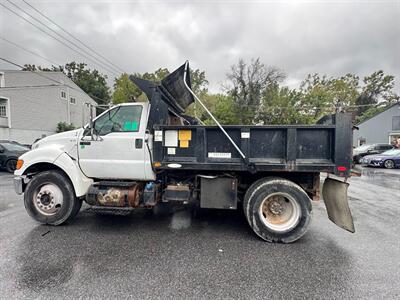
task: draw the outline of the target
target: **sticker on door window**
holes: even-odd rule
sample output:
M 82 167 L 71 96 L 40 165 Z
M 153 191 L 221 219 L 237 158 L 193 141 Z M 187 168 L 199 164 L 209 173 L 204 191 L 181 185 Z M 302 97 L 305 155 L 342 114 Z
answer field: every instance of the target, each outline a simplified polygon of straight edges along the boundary
M 138 131 L 138 122 L 136 121 L 125 121 L 123 127 L 123 131 Z

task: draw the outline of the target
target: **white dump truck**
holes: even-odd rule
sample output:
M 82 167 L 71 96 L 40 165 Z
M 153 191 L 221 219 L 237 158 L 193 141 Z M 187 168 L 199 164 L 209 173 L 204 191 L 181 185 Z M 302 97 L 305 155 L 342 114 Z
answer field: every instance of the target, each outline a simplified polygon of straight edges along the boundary
M 248 223 L 257 235 L 265 241 L 289 243 L 299 239 L 306 231 L 311 219 L 313 200 L 318 200 L 320 195 L 320 172 L 328 173 L 322 192 L 329 218 L 339 226 L 354 233 L 354 227 L 347 201 L 347 179 L 350 175 L 352 148 L 352 123 L 350 114 L 340 113 L 322 118 L 316 125 L 270 126 L 221 126 L 191 89 L 189 67 L 187 62 L 160 82 L 152 82 L 137 78 L 132 79 L 147 96 L 149 102 L 126 103 L 112 107 L 95 118 L 83 128 L 49 136 L 35 143 L 30 151 L 19 157 L 14 181 L 17 194 L 24 194 L 25 207 L 30 216 L 43 224 L 56 225 L 71 221 L 79 211 L 83 201 L 91 205 L 118 208 L 152 208 L 163 203 L 178 205 L 192 205 L 200 208 L 231 209 L 243 207 Z M 184 115 L 185 108 L 197 100 L 216 122 L 215 126 L 200 126 L 194 119 Z

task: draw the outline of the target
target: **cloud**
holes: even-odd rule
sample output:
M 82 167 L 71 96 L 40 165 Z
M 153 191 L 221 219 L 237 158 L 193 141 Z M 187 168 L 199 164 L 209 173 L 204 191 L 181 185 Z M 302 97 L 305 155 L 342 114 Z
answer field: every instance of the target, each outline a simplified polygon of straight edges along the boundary
M 351 73 L 364 76 L 380 68 L 400 79 L 400 4 L 395 1 L 362 1 L 346 2 L 341 1 L 319 2 L 290 1 L 286 2 L 268 1 L 233 1 L 226 1 L 78 1 L 41 1 L 29 2 L 80 39 L 128 72 L 150 72 L 160 67 L 167 67 L 172 70 L 189 58 L 193 68 L 205 69 L 212 91 L 218 91 L 231 65 L 236 63 L 239 58 L 249 59 L 259 57 L 265 64 L 279 67 L 288 74 L 287 84 L 295 88 L 307 74 L 316 72 L 333 76 Z M 39 53 L 60 64 L 73 60 L 84 61 L 83 58 L 0 7 L 0 35 Z M 48 63 L 0 40 L 0 55 L 22 64 L 31 63 L 46 65 Z M 111 73 L 90 62 L 91 67 L 97 68 L 113 77 Z M 18 0 L 17 4 L 33 13 L 26 4 Z M 2 63 L 0 68 L 10 68 Z M 2 1 L 5 5 L 10 6 L 8 2 Z

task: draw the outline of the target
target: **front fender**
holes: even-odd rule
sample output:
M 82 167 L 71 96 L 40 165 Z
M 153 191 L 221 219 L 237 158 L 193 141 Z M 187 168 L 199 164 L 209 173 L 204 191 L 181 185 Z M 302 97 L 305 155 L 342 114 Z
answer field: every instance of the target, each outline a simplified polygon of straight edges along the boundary
M 90 186 L 93 182 L 93 180 L 85 176 L 80 169 L 77 161 L 61 150 L 52 148 L 40 148 L 27 152 L 19 158 L 25 161 L 21 169 L 15 171 L 14 175 L 19 176 L 25 175 L 29 172 L 29 168 L 37 164 L 44 163 L 48 163 L 56 166 L 65 172 L 67 176 L 68 176 L 72 183 L 77 197 L 80 197 L 85 195 Z
M 41 163 L 48 163 L 53 164 L 56 159 L 64 152 L 58 148 L 52 147 L 42 147 L 44 148 L 39 148 L 32 150 L 29 151 L 20 156 L 19 159 L 23 160 L 24 162 L 21 168 L 15 171 L 14 174 L 17 176 L 21 176 L 25 173 L 27 169 L 36 164 Z

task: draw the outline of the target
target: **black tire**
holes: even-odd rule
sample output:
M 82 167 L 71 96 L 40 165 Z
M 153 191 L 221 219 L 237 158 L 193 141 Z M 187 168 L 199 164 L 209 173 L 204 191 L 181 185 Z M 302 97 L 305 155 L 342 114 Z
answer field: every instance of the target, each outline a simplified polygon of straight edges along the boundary
M 67 221 L 69 221 L 75 217 L 79 212 L 82 206 L 83 201 L 82 199 L 76 198 L 75 201 L 73 210 L 70 216 Z
M 303 189 L 295 183 L 285 179 L 273 177 L 261 179 L 252 184 L 245 194 L 243 203 L 244 213 L 250 226 L 257 235 L 264 240 L 270 242 L 290 243 L 296 241 L 305 234 L 310 223 L 312 211 L 312 207 L 311 200 Z M 297 218 L 294 218 L 293 225 L 286 230 L 276 230 L 271 228 L 266 225 L 267 221 L 263 221 L 260 211 L 261 211 L 261 207 L 272 195 L 277 195 L 281 197 L 284 195 L 289 198 L 281 198 L 288 202 L 293 203 L 296 208 L 292 210 L 297 212 Z
M 395 164 L 393 160 L 386 160 L 384 163 L 384 167 L 388 169 L 393 169 L 395 166 Z
M 45 171 L 35 175 L 28 183 L 24 195 L 24 204 L 28 213 L 32 218 L 41 223 L 51 225 L 60 225 L 69 220 L 79 211 L 80 207 L 78 199 L 76 199 L 74 190 L 71 182 L 62 172 L 55 170 Z M 62 197 L 62 203 L 57 211 L 51 215 L 47 215 L 41 212 L 40 210 L 34 202 L 37 198 L 37 194 L 41 187 L 49 184 L 56 186 L 61 191 Z
M 6 162 L 5 167 L 6 171 L 10 173 L 14 173 L 14 172 L 16 168 L 17 160 L 15 159 L 11 159 Z

